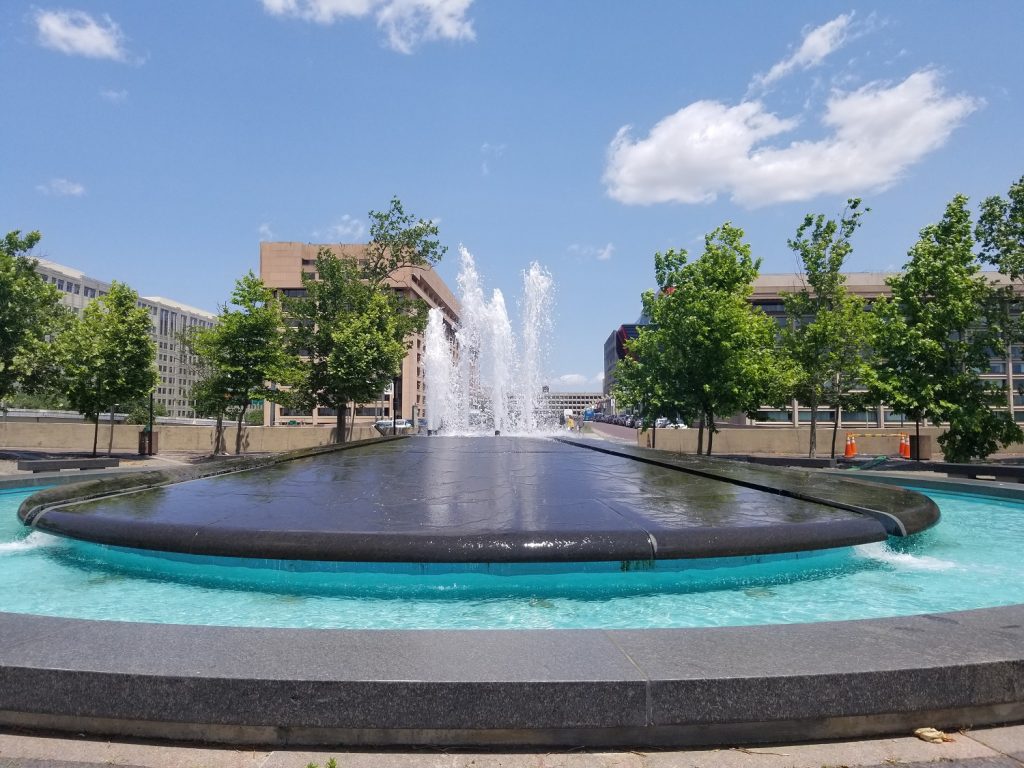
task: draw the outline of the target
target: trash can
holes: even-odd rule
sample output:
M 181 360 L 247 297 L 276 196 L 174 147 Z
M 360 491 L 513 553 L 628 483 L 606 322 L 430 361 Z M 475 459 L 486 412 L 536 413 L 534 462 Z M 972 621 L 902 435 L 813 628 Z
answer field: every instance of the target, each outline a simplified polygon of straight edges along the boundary
M 919 437 L 916 435 L 910 435 L 910 459 L 927 461 L 932 459 L 933 446 L 932 445 L 932 436 L 928 435 L 922 435 Z
M 155 431 L 151 432 L 144 428 L 139 434 L 139 447 L 138 451 L 139 455 L 155 455 L 158 451 L 157 445 L 158 443 L 158 435 Z

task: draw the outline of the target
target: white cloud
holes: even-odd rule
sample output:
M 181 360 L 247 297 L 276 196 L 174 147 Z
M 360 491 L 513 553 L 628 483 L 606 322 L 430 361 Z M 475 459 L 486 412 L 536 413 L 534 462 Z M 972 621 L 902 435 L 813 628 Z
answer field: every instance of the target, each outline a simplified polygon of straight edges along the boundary
M 603 382 L 604 376 L 603 372 L 591 377 L 577 373 L 564 374 L 555 378 L 550 384 L 551 388 L 556 391 L 588 391 L 599 389 Z
M 68 196 L 79 197 L 85 194 L 85 188 L 82 184 L 61 178 L 55 178 L 44 184 L 37 185 L 36 189 L 43 194 L 57 196 Z
M 259 225 L 258 230 L 258 234 L 260 241 L 274 241 L 274 234 L 268 223 L 264 222 Z
M 558 385 L 572 387 L 582 387 L 588 383 L 587 377 L 581 374 L 577 374 L 565 374 L 560 376 L 555 379 L 555 383 Z
M 338 222 L 329 226 L 324 230 L 314 231 L 313 237 L 339 243 L 359 241 L 367 231 L 365 223 L 359 219 L 353 217 L 345 213 Z
M 853 13 L 842 15 L 818 27 L 805 31 L 803 40 L 800 46 L 793 54 L 772 66 L 766 74 L 756 74 L 751 87 L 766 87 L 798 69 L 807 69 L 817 65 L 846 42 Z
M 568 252 L 583 260 L 593 259 L 599 261 L 606 261 L 610 260 L 615 250 L 614 244 L 610 242 L 603 246 L 597 246 L 575 243 L 568 246 Z
M 481 166 L 481 174 L 487 177 L 490 173 L 490 158 L 500 158 L 504 155 L 506 148 L 505 143 L 495 144 L 485 142 L 481 147 L 480 151 L 483 158 Z
M 70 55 L 76 55 L 94 58 L 122 61 L 126 60 L 126 53 L 123 47 L 123 35 L 119 26 L 107 15 L 98 21 L 86 12 L 74 10 L 62 11 L 40 11 L 35 14 L 35 19 L 40 45 Z
M 472 23 L 465 17 L 472 0 L 261 0 L 264 10 L 272 15 L 294 17 L 324 25 L 329 25 L 350 18 L 357 19 L 372 15 L 385 34 L 389 47 L 398 52 L 410 54 L 420 43 L 437 40 L 472 40 L 476 37 Z
M 851 92 L 834 91 L 827 101 L 821 123 L 830 133 L 820 140 L 798 140 L 772 146 L 768 141 L 794 130 L 801 121 L 770 113 L 761 101 L 742 101 L 736 107 L 714 101 L 696 101 L 657 123 L 646 138 L 633 139 L 630 126 L 622 127 L 610 144 L 604 178 L 609 196 L 628 205 L 666 202 L 697 203 L 714 201 L 719 194 L 729 194 L 733 201 L 752 207 L 780 202 L 807 200 L 822 194 L 861 193 L 890 187 L 909 167 L 946 143 L 951 134 L 983 102 L 963 94 L 949 95 L 941 87 L 937 71 L 923 69 L 895 85 L 875 81 Z
M 120 104 L 127 100 L 128 96 L 128 91 L 123 89 L 119 90 L 110 89 L 107 89 L 100 91 L 101 98 L 113 104 Z

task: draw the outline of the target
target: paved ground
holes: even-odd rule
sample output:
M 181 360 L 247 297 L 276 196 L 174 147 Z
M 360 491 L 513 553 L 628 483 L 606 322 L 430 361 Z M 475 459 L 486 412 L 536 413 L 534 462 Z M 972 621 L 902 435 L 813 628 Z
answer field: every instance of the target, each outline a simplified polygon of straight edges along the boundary
M 114 452 L 114 457 L 120 460 L 119 469 L 151 468 L 160 469 L 209 461 L 215 461 L 231 458 L 230 456 L 211 457 L 208 453 L 192 452 L 171 452 L 149 457 L 141 456 L 134 453 L 124 453 Z M 26 459 L 88 456 L 88 453 L 66 452 L 10 447 L 2 447 L 0 451 L 0 456 L 15 456 Z M 0 477 L 22 476 L 31 477 L 31 472 L 17 470 L 17 458 L 0 458 Z M 83 478 L 96 474 L 104 470 L 89 470 L 81 473 Z M 77 470 L 64 470 L 63 475 L 68 475 L 79 472 Z M 99 456 L 106 457 L 105 451 L 100 451 Z
M 0 732 L 0 768 L 90 768 L 110 765 L 143 768 L 305 768 L 312 763 L 324 768 L 332 757 L 339 768 L 643 768 L 871 768 L 938 766 L 942 768 L 1022 768 L 1024 764 L 1024 725 L 953 733 L 954 741 L 935 745 L 910 737 L 860 741 L 709 750 L 564 751 L 478 752 L 459 750 L 270 750 L 200 748 L 183 745 L 92 740 Z

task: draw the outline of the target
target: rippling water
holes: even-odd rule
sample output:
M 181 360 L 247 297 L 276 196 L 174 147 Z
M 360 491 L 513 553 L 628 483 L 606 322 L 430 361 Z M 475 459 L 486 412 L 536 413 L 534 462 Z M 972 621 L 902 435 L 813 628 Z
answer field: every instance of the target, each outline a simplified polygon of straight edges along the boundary
M 24 528 L 16 518 L 16 508 L 32 491 L 0 491 L 0 610 L 80 618 L 216 625 L 355 628 L 637 628 L 742 625 L 868 618 L 1024 603 L 1024 504 L 995 498 L 927 492 L 940 505 L 943 520 L 931 530 L 908 538 L 793 557 L 736 558 L 659 564 L 653 570 L 633 564 L 590 564 L 568 571 L 564 565 L 505 566 L 336 565 L 187 557 L 118 549 L 65 540 Z

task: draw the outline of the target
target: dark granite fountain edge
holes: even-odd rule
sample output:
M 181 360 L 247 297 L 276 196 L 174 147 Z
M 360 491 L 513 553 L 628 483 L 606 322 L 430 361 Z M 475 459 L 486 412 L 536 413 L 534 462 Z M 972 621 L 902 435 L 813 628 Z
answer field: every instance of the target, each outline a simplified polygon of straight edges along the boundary
M 555 437 L 560 442 L 578 447 L 627 458 L 756 490 L 860 513 L 873 518 L 881 524 L 889 535 L 904 536 L 920 532 L 937 523 L 940 516 L 938 506 L 924 495 L 902 489 L 874 495 L 872 506 L 802 489 L 802 483 L 814 490 L 826 490 L 819 487 L 831 483 L 831 490 L 849 490 L 861 496 L 869 490 L 879 491 L 879 486 L 866 480 L 785 467 L 739 465 L 731 460 L 702 456 L 688 456 L 632 446 L 614 446 L 593 441 Z
M 166 469 L 123 472 L 96 478 L 75 478 L 70 482 L 61 478 L 62 483 L 35 493 L 23 501 L 18 510 L 18 517 L 27 525 L 31 525 L 35 517 L 46 508 L 62 503 L 86 501 L 119 493 L 149 489 L 165 485 L 249 470 L 327 453 L 331 453 L 374 444 L 406 439 L 406 436 L 398 435 L 294 450 L 266 456 L 245 456 L 226 459 L 215 463 L 191 465 Z M 26 478 L 25 487 L 33 487 L 46 481 L 36 478 Z
M 716 745 L 855 737 L 906 732 L 923 725 L 944 728 L 1000 724 L 1024 719 L 1024 605 L 953 613 L 816 624 L 669 630 L 365 631 L 230 628 L 89 621 L 0 613 L 0 725 L 127 737 L 133 736 L 256 745 L 342 744 L 547 745 Z

